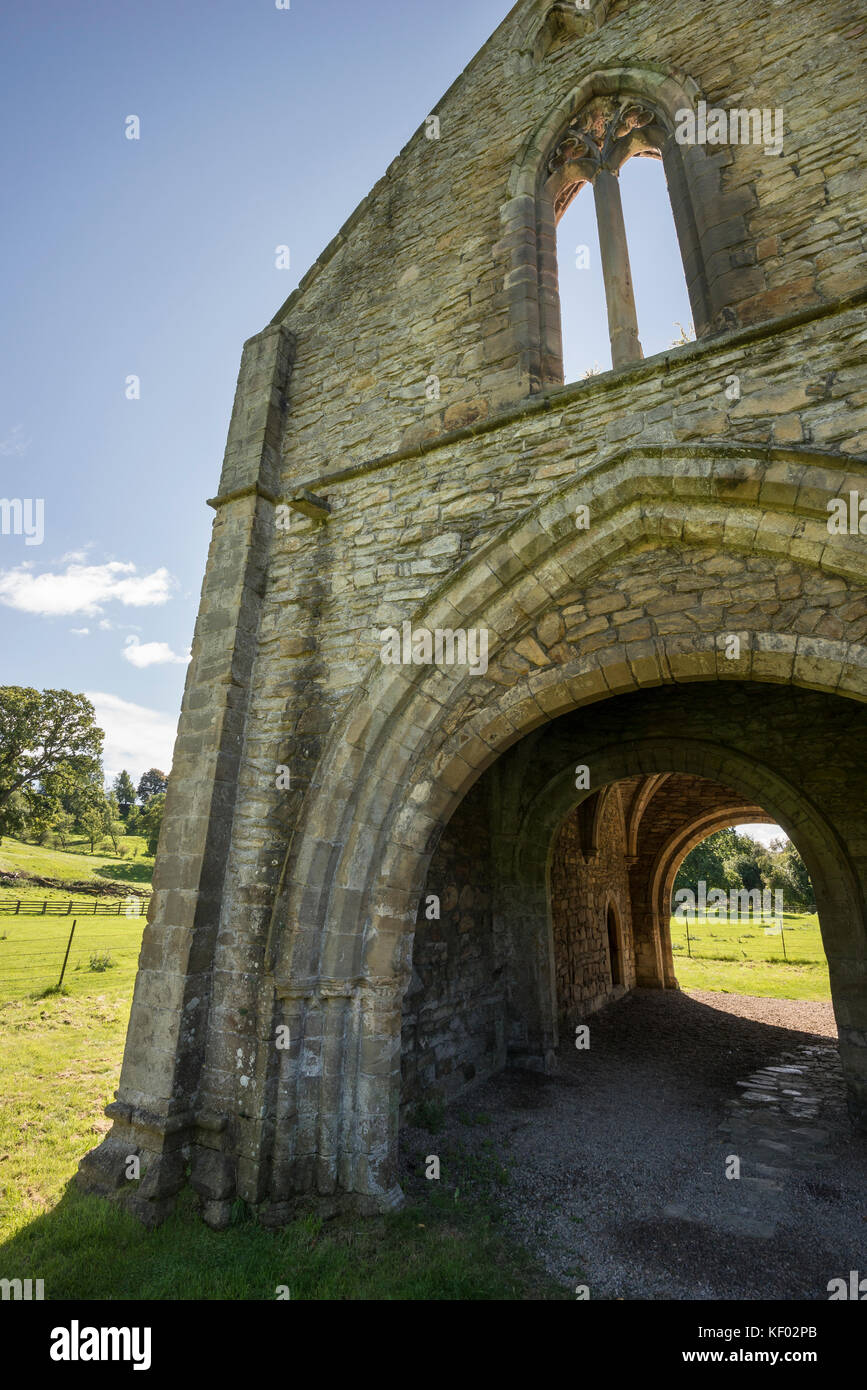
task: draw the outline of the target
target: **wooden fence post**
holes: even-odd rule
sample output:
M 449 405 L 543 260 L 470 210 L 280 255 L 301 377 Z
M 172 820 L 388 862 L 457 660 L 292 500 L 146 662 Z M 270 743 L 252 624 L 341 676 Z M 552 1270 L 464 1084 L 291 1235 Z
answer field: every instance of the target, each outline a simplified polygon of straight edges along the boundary
M 76 920 L 74 920 L 72 926 L 64 960 L 58 985 L 58 990 L 61 988 L 72 942 L 76 925 Z

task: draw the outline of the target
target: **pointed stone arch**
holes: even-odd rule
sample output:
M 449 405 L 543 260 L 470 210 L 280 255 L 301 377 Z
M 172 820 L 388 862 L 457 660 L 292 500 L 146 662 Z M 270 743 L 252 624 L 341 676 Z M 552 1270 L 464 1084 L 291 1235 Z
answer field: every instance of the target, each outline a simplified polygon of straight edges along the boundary
M 762 680 L 867 699 L 867 650 L 857 643 L 798 635 L 766 625 L 743 632 L 742 664 L 733 669 L 718 642 L 693 631 L 625 639 L 613 650 L 575 656 L 518 678 L 509 690 L 443 669 L 376 667 L 334 736 L 311 794 L 273 918 L 282 925 L 271 961 L 279 1015 L 300 1042 L 277 1089 L 291 1114 L 305 1112 L 293 1129 L 291 1152 L 277 1144 L 278 1190 L 341 1189 L 384 1203 L 398 1199 L 392 1178 L 396 1125 L 395 1078 L 399 1072 L 399 1001 L 408 977 L 409 946 L 430 853 L 453 810 L 478 777 L 508 748 L 561 713 L 632 691 L 697 681 Z M 439 589 L 417 621 L 436 628 L 488 623 L 495 653 L 515 642 L 551 605 L 554 596 L 575 587 L 623 554 L 701 543 L 708 518 L 725 533 L 728 548 L 754 556 L 794 557 L 815 574 L 864 579 L 861 547 L 829 545 L 822 499 L 842 487 L 841 477 L 807 456 L 775 451 L 759 456 L 740 449 L 659 451 L 609 459 L 578 483 L 570 483 L 497 539 Z M 768 778 L 741 779 L 799 843 L 799 818 L 813 813 L 771 803 Z M 837 921 L 849 921 L 839 950 L 852 958 L 863 948 L 859 895 L 835 909 Z M 533 990 L 542 1060 L 557 1042 L 545 1016 L 543 950 Z M 663 775 L 679 766 L 645 748 L 637 767 L 611 764 L 603 781 L 632 772 Z M 589 489 L 600 520 L 593 539 L 575 534 L 574 502 Z M 328 1051 L 316 1082 L 304 1080 L 303 1054 L 311 1027 Z M 731 765 L 699 756 L 690 770 L 725 781 Z M 539 862 L 551 841 L 543 824 L 533 836 Z M 827 886 L 832 876 L 828 866 L 808 864 L 815 880 Z M 533 911 L 541 914 L 546 885 L 540 878 Z

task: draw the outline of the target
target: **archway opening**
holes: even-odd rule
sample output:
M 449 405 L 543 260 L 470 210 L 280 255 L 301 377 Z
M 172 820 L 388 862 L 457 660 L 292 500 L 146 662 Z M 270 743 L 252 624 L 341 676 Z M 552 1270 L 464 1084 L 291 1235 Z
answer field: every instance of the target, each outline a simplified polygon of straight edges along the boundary
M 846 761 L 824 763 L 807 796 L 798 760 L 819 766 L 812 742 L 840 749 L 841 720 L 856 741 L 867 735 L 862 708 L 851 702 L 798 689 L 709 682 L 615 697 L 543 724 L 516 743 L 489 767 L 458 805 L 432 854 L 415 933 L 410 984 L 404 999 L 402 1062 L 404 1103 L 430 1093 L 445 1101 L 507 1067 L 551 1072 L 582 1022 L 637 990 L 678 990 L 672 938 L 671 903 L 677 872 L 691 849 L 719 829 L 747 824 L 781 825 L 796 840 L 816 896 L 838 1020 L 849 1028 L 863 1006 L 849 962 L 865 955 L 859 891 L 845 842 L 862 813 Z M 858 1077 L 853 1048 L 842 1025 L 840 1042 L 857 1111 Z
M 780 826 L 754 824 L 722 826 L 709 835 L 700 827 L 698 842 L 690 848 L 678 847 L 682 858 L 674 877 L 671 908 L 671 939 L 676 975 L 680 986 L 778 998 L 829 1001 L 831 997 L 827 960 L 822 942 L 815 891 L 806 865 L 795 844 Z

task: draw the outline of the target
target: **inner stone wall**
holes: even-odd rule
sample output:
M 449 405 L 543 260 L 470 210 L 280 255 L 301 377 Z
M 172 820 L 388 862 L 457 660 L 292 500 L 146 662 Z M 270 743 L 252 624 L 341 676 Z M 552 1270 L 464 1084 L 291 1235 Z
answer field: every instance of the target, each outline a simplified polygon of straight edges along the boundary
M 562 1039 L 585 1016 L 635 986 L 634 957 L 624 823 L 617 789 L 607 796 L 601 819 L 597 852 L 587 859 L 582 853 L 578 808 L 566 819 L 556 840 L 551 867 L 551 899 L 558 1022 Z M 623 985 L 614 988 L 611 979 L 607 927 L 607 905 L 613 902 L 619 918 Z
M 503 929 L 497 925 L 493 910 L 491 849 L 486 787 L 479 783 L 465 799 L 444 832 L 432 862 L 416 928 L 411 981 L 404 999 L 402 1037 L 402 1106 L 423 1096 L 450 1100 L 465 1087 L 501 1069 L 506 1064 L 506 944 Z M 432 895 L 439 899 L 439 918 L 428 919 L 426 914 Z

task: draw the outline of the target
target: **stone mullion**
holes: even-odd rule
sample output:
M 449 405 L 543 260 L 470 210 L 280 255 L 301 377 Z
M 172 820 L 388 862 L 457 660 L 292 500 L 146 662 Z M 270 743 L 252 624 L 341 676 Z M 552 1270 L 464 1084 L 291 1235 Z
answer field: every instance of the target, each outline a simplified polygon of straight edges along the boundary
M 614 369 L 644 359 L 638 335 L 638 327 L 619 181 L 608 169 L 601 167 L 593 181 L 612 355 Z
M 541 388 L 560 384 L 564 378 L 562 329 L 555 211 L 553 201 L 543 195 L 540 199 L 538 227 L 538 272 L 540 319 L 541 375 Z

